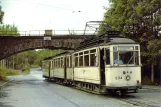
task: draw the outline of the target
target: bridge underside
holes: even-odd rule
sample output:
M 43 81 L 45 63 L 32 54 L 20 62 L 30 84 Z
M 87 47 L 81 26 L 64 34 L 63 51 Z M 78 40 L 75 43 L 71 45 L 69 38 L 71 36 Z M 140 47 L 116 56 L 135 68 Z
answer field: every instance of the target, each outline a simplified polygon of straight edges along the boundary
M 18 54 L 17 53 L 29 50 L 38 49 L 46 48 L 47 49 L 59 49 L 70 50 L 74 50 L 80 43 L 81 42 L 88 36 L 83 36 L 79 35 L 81 36 L 76 35 L 78 36 L 53 36 L 52 35 L 51 40 L 44 40 L 44 37 L 42 36 L 22 36 L 18 37 L 12 36 L 0 36 L 0 60 L 1 60 L 14 54 Z

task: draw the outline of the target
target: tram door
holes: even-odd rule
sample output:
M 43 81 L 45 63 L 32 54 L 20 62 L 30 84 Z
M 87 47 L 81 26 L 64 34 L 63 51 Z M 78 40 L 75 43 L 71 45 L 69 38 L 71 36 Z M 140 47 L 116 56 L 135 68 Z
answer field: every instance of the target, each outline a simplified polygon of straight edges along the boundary
M 105 51 L 105 49 L 103 48 L 101 49 L 100 50 L 100 75 L 101 85 L 105 85 L 105 55 L 104 57 L 105 53 L 104 55 Z
M 49 64 L 48 68 L 49 67 L 48 69 L 49 73 L 49 79 L 51 76 L 51 72 L 50 74 L 51 68 L 51 62 L 50 60 L 48 64 Z
M 67 77 L 66 74 L 67 76 L 66 70 L 67 66 L 66 57 L 64 57 L 63 63 L 64 61 L 63 65 L 64 69 L 64 79 L 68 78 Z M 68 63 L 69 63 L 69 62 L 68 61 Z

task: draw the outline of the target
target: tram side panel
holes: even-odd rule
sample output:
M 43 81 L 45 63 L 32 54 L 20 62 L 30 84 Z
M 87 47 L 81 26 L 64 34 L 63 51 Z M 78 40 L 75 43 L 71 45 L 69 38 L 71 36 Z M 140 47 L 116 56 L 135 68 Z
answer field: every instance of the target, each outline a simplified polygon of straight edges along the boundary
M 50 61 L 46 60 L 42 62 L 43 64 L 42 69 L 43 67 L 43 77 L 48 78 L 49 78 L 49 62 Z
M 78 68 L 74 68 L 74 80 L 77 81 L 88 82 L 89 83 L 100 84 L 100 83 L 99 68 L 97 67 L 82 67 Z
M 112 67 L 114 68 L 106 68 L 105 72 L 107 77 L 106 80 L 106 86 L 111 87 L 136 87 L 141 85 L 141 68 L 139 67 L 114 67 L 116 68 Z
M 54 63 L 52 59 L 50 62 L 50 78 L 53 78 L 54 68 L 53 63 Z
M 66 71 L 66 79 L 69 80 L 73 80 L 73 72 L 72 61 L 73 63 L 72 59 L 72 55 L 71 54 L 67 54 L 66 56 L 65 65 L 66 69 L 65 67 Z
M 53 58 L 53 77 L 60 78 L 64 78 L 65 75 L 64 70 L 64 56 L 61 56 Z
M 62 78 L 64 78 L 64 68 L 54 68 L 53 71 L 53 77 Z
M 74 60 L 74 79 L 75 81 L 79 81 L 91 83 L 96 84 L 100 84 L 100 73 L 98 65 L 98 51 L 97 47 L 93 47 L 95 48 L 92 48 L 80 51 L 73 54 L 74 58 L 73 56 Z
M 66 68 L 66 79 L 71 80 L 73 79 L 73 68 Z

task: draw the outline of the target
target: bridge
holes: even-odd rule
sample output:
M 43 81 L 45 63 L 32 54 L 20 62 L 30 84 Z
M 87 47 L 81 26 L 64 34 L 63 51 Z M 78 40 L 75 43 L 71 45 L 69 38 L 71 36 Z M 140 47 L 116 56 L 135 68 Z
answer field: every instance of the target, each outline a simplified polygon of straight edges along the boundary
M 34 30 L 34 33 L 30 31 L 30 32 L 25 31 L 24 33 L 20 32 L 19 36 L 8 36 L 11 35 L 11 34 L 14 35 L 12 32 L 5 33 L 3 34 L 8 34 L 0 37 L 0 60 L 1 60 L 12 55 L 25 51 L 29 50 L 38 49 L 44 49 L 42 48 L 51 49 L 57 49 L 72 50 L 80 44 L 80 42 L 81 42 L 87 38 L 93 36 L 90 32 L 88 35 L 84 35 L 84 33 L 78 33 L 79 32 L 78 31 L 69 32 L 68 34 L 62 33 L 64 31 L 61 31 L 61 34 L 55 33 L 55 32 L 49 35 L 45 35 L 44 31 L 37 31 L 38 33 L 36 34 Z M 3 32 L 1 32 L 2 35 Z M 76 33 L 74 32 L 78 32 Z

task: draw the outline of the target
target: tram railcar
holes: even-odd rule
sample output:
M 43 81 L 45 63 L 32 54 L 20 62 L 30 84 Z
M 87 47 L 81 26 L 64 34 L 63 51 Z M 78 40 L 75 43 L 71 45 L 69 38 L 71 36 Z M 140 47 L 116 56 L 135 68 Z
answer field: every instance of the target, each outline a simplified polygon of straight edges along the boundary
M 51 61 L 51 57 L 47 57 L 49 58 L 45 58 L 42 62 L 43 73 L 43 77 L 49 79 L 52 77 L 50 75 L 51 71 L 50 73 Z
M 45 78 L 49 78 L 66 84 L 71 84 L 75 86 L 79 89 L 92 92 L 95 93 L 104 93 L 108 92 L 113 93 L 118 93 L 119 95 L 127 93 L 130 90 L 137 92 L 137 89 L 140 88 L 141 84 L 141 73 L 140 50 L 140 45 L 134 41 L 130 39 L 126 38 L 120 36 L 120 33 L 116 32 L 108 32 L 107 34 L 86 40 L 79 45 L 74 52 L 70 53 L 63 53 L 49 58 L 44 60 L 43 63 L 47 63 L 51 65 L 50 66 L 46 66 L 49 68 L 47 71 L 48 71 L 48 75 L 44 75 Z M 44 71 L 46 71 L 46 68 L 44 66 Z M 53 74 L 53 76 L 50 75 Z

